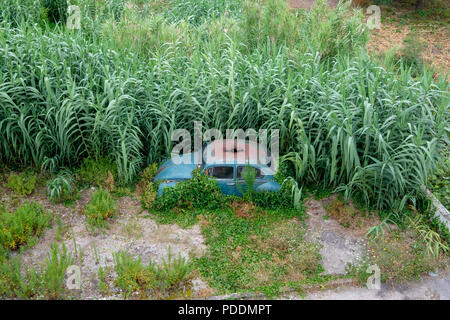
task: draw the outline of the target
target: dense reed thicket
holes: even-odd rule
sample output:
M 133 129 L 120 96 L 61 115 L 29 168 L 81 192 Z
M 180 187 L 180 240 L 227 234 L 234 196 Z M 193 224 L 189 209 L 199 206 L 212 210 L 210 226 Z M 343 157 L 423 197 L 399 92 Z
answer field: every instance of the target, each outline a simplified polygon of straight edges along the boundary
M 292 164 L 297 182 L 339 188 L 349 196 L 357 192 L 370 204 L 380 208 L 402 207 L 407 199 L 413 198 L 439 158 L 439 151 L 447 138 L 449 97 L 448 84 L 442 77 L 436 80 L 426 70 L 419 78 L 412 78 L 408 70 L 393 73 L 380 67 L 363 49 L 366 37 L 358 12 L 349 16 L 346 5 L 329 12 L 322 2 L 313 11 L 292 13 L 281 0 L 245 2 L 231 1 L 233 8 L 222 8 L 214 1 L 190 1 L 202 6 L 212 3 L 200 18 L 190 19 L 176 9 L 182 3 L 175 0 L 167 13 L 162 6 L 130 10 L 119 1 L 110 0 L 106 9 L 88 1 L 83 8 L 82 30 L 66 30 L 63 25 L 51 26 L 11 21 L 4 4 L 0 5 L 3 21 L 0 31 L 0 160 L 8 164 L 40 167 L 54 171 L 64 166 L 77 166 L 84 157 L 110 156 L 116 160 L 120 180 L 129 182 L 143 166 L 167 156 L 172 148 L 171 133 L 178 128 L 193 130 L 193 121 L 202 121 L 204 128 L 279 129 L 283 158 Z

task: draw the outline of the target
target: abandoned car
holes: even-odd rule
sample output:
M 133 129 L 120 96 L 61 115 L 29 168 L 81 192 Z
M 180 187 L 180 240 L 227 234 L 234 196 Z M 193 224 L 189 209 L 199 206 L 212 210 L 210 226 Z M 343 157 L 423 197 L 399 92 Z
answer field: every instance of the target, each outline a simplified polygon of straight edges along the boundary
M 160 182 L 158 190 L 158 196 L 162 195 L 164 189 L 175 186 L 178 182 L 192 178 L 192 170 L 198 168 L 208 176 L 216 179 L 221 190 L 224 194 L 241 196 L 243 191 L 247 188 L 244 178 L 246 169 L 250 167 L 256 170 L 255 182 L 253 187 L 255 191 L 278 191 L 281 187 L 274 177 L 274 172 L 269 165 L 274 161 L 264 147 L 257 143 L 244 140 L 230 139 L 225 139 L 221 140 L 216 140 L 205 145 L 202 152 L 194 152 L 181 155 L 177 162 L 173 159 L 169 159 L 162 164 L 158 170 L 153 182 Z

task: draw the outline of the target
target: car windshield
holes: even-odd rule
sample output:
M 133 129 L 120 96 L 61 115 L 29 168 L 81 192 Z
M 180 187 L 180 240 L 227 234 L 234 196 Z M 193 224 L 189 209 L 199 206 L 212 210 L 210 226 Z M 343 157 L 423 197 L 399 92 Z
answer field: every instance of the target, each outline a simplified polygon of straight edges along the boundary
M 218 179 L 233 179 L 234 169 L 232 166 L 218 166 L 216 167 L 211 167 L 206 169 L 206 173 L 209 177 L 210 176 L 214 177 Z

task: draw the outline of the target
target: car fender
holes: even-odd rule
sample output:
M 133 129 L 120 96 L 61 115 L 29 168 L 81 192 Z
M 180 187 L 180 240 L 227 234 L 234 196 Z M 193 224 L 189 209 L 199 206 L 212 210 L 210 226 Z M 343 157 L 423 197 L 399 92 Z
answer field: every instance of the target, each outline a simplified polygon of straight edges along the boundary
M 279 191 L 281 188 L 280 184 L 278 182 L 274 181 L 270 181 L 270 182 L 265 183 L 257 187 L 256 190 L 257 192 L 270 191 Z
M 173 181 L 164 181 L 160 183 L 158 187 L 158 196 L 162 196 L 163 192 L 164 189 L 167 188 L 176 186 L 177 182 Z

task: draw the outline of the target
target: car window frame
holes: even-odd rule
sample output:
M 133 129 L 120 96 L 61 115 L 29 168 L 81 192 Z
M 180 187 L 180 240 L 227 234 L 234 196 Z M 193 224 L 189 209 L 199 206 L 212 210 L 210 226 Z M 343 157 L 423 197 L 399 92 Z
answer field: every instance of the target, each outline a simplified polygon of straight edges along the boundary
M 235 165 L 231 164 L 214 164 L 204 167 L 204 172 L 208 177 L 213 178 L 220 181 L 231 180 L 235 180 L 236 178 L 237 170 Z M 233 170 L 233 174 L 232 178 L 216 178 L 218 177 L 208 175 L 206 172 L 209 168 L 216 168 L 219 167 L 231 167 Z
M 259 180 L 263 180 L 265 176 L 262 172 L 261 168 L 250 165 L 250 167 L 259 171 L 260 175 L 260 177 L 255 177 L 255 181 Z M 236 171 L 235 175 L 237 180 L 242 181 L 244 181 L 244 179 L 241 175 L 241 177 L 238 177 L 238 169 L 241 167 L 247 167 L 248 165 L 249 164 L 243 165 L 239 164 L 237 165 L 236 166 Z

